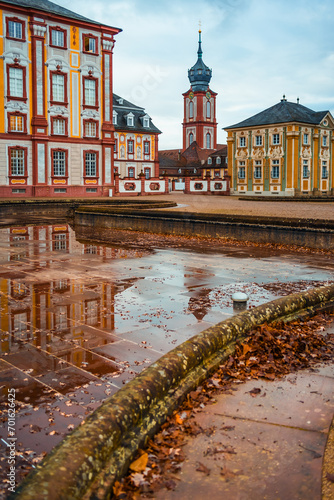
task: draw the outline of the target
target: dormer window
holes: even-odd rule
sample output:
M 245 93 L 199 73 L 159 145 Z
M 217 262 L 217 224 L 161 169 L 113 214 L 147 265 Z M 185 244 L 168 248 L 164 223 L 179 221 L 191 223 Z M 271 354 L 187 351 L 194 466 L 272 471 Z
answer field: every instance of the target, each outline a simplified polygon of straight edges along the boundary
M 150 118 L 148 116 L 144 116 L 143 119 L 143 127 L 145 128 L 149 128 L 150 124 Z
M 113 111 L 113 125 L 117 125 L 117 115 L 118 115 L 116 111 Z
M 210 166 L 212 163 L 212 159 L 213 158 L 209 157 L 207 162 Z
M 222 158 L 218 157 L 216 159 L 216 164 L 221 164 L 221 159 Z
M 120 98 L 117 100 L 120 105 L 123 105 L 123 98 Z
M 127 126 L 132 127 L 134 126 L 134 115 L 131 113 L 130 112 L 127 116 Z

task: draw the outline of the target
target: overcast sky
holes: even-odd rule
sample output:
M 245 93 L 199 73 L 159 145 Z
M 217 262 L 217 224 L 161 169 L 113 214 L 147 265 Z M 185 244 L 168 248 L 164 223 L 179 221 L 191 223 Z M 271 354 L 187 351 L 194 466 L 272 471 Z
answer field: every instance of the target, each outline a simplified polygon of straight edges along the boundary
M 140 106 L 144 107 L 162 133 L 159 140 L 160 149 L 178 148 L 182 145 L 183 93 L 189 89 L 187 71 L 197 60 L 199 19 L 201 21 L 203 60 L 212 70 L 211 89 L 217 93 L 218 142 L 225 143 L 226 135 L 222 128 L 236 123 L 279 102 L 284 93 L 288 100 L 295 102 L 299 96 L 300 103 L 317 111 L 328 110 L 334 115 L 334 0 L 117 0 L 53 0 L 59 4 L 87 17 L 123 29 L 117 36 L 114 51 L 114 92 Z

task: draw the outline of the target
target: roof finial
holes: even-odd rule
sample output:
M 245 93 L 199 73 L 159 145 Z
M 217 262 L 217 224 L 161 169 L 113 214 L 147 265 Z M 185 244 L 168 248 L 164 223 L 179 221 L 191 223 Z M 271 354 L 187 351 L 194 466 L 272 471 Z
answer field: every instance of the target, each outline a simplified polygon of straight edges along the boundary
M 297 104 L 299 104 L 299 97 L 297 97 Z
M 285 94 L 283 94 L 283 99 L 282 97 L 281 102 L 287 101 Z
M 201 59 L 202 59 L 202 55 L 203 51 L 202 53 L 201 42 L 201 21 L 199 21 L 199 41 L 198 54 L 198 58 Z

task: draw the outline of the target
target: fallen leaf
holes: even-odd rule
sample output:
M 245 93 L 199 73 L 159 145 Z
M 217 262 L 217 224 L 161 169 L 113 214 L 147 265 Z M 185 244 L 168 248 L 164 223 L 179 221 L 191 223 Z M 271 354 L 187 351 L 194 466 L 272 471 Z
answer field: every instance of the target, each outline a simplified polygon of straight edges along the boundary
M 209 469 L 203 464 L 199 462 L 197 467 L 196 470 L 197 471 L 199 471 L 205 473 L 207 476 L 210 475 L 210 469 Z
M 148 460 L 148 454 L 145 452 L 137 459 L 131 463 L 129 467 L 132 471 L 137 472 L 141 472 L 146 469 L 147 464 Z

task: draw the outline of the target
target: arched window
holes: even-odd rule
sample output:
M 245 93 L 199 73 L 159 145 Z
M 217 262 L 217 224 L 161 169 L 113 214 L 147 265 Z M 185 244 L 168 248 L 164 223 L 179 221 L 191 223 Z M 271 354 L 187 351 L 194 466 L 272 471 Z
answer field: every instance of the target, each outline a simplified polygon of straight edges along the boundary
M 211 117 L 211 104 L 209 100 L 208 100 L 206 104 L 206 117 L 209 118 Z
M 207 133 L 206 136 L 206 147 L 207 149 L 211 149 L 211 137 L 210 133 Z
M 193 118 L 194 116 L 194 105 L 193 101 L 190 101 L 189 106 L 189 118 Z
M 189 145 L 191 145 L 194 139 L 193 133 L 190 133 L 189 136 Z

